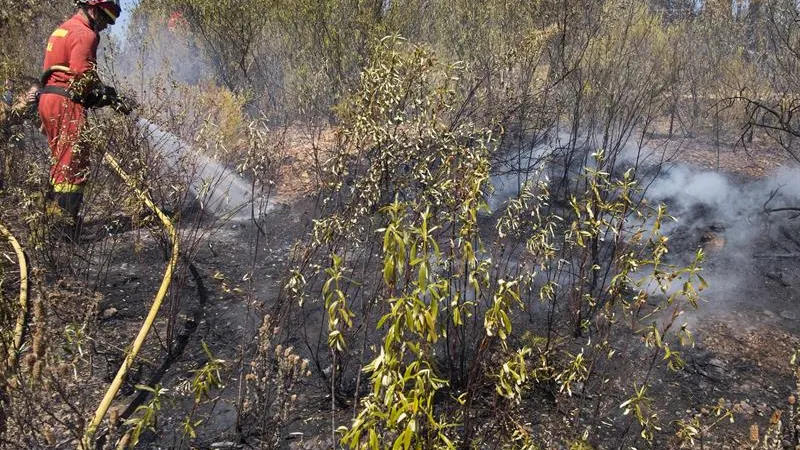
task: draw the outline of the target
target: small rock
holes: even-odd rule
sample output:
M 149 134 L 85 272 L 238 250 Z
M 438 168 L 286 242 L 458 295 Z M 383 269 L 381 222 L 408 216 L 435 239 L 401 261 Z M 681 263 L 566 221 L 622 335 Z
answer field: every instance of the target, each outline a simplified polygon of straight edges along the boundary
M 785 310 L 780 313 L 780 316 L 785 319 L 790 320 L 797 320 L 797 316 L 795 312 L 789 310 Z
M 113 307 L 110 307 L 102 311 L 102 318 L 105 319 L 109 319 L 113 317 L 118 313 L 117 309 Z
M 734 405 L 732 411 L 738 414 L 743 414 L 749 416 L 753 414 L 755 410 L 750 404 L 746 402 L 741 402 Z

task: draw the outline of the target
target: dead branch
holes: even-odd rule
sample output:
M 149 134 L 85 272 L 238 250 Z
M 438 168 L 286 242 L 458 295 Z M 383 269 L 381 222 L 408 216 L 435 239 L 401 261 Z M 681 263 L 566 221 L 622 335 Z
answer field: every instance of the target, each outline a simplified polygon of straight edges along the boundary
M 767 215 L 777 212 L 785 212 L 789 211 L 798 213 L 791 216 L 790 219 L 793 219 L 800 216 L 800 207 L 794 207 L 788 206 L 776 208 L 768 208 L 769 203 L 773 201 L 782 187 L 781 185 L 770 192 L 768 199 L 764 203 L 762 207 L 762 212 Z

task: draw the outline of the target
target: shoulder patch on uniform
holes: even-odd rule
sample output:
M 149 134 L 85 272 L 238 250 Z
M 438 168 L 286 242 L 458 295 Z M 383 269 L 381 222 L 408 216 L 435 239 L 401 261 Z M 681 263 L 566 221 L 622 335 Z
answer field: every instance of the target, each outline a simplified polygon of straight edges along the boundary
M 59 28 L 52 33 L 53 38 L 54 37 L 65 37 L 68 35 L 69 31 L 65 29 Z

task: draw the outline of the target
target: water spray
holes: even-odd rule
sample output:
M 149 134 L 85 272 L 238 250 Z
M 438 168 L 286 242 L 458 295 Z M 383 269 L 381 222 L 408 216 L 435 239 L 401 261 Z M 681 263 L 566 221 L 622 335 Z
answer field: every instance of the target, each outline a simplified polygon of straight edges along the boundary
M 145 136 L 149 136 L 150 142 L 157 142 L 160 148 L 159 152 L 167 166 L 174 167 L 187 158 L 195 162 L 196 171 L 191 177 L 188 187 L 191 193 L 199 202 L 203 210 L 221 218 L 235 220 L 245 220 L 250 218 L 250 211 L 247 207 L 255 200 L 252 185 L 235 171 L 223 164 L 198 151 L 187 144 L 173 134 L 163 130 L 159 126 L 144 118 L 139 118 L 135 122 Z M 273 207 L 268 204 L 267 209 Z

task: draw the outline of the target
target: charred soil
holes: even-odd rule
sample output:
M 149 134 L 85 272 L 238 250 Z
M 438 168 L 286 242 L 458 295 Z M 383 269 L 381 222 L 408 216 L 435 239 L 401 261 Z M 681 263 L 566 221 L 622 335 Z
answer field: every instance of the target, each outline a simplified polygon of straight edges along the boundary
M 114 403 L 115 416 L 127 419 L 140 416 L 153 394 L 136 386 L 167 387 L 157 423 L 144 427 L 141 442 L 155 448 L 244 448 L 264 446 L 270 430 L 248 418 L 248 384 L 263 317 L 267 314 L 279 321 L 274 334 L 283 342 L 272 351 L 309 357 L 309 339 L 299 327 L 299 306 L 275 303 L 303 249 L 295 244 L 310 233 L 317 205 L 303 190 L 287 186 L 288 195 L 273 200 L 276 206 L 259 221 L 216 222 L 209 218 L 180 222 L 188 254 L 183 255 L 168 300 Z M 694 334 L 695 344 L 681 349 L 686 365 L 674 372 L 652 363 L 638 347 L 624 342 L 641 339 L 634 331 L 616 347 L 628 360 L 641 360 L 638 368 L 660 382 L 647 394 L 656 400 L 649 409 L 659 416 L 654 448 L 679 448 L 679 424 L 696 424 L 701 431 L 695 438 L 696 448 L 750 448 L 754 424 L 762 435 L 775 421 L 778 410 L 784 410 L 784 422 L 792 412 L 791 396 L 798 390 L 789 361 L 800 343 L 800 312 L 797 291 L 800 281 L 800 232 L 792 212 L 752 211 L 748 214 L 720 219 L 714 212 L 715 205 L 700 203 L 687 207 L 670 198 L 679 221 L 670 232 L 671 253 L 676 260 L 701 248 L 707 253 L 704 272 L 710 284 L 697 310 L 685 316 Z M 34 390 L 24 389 L 13 395 L 8 405 L 21 405 L 31 399 L 51 417 L 63 417 L 46 432 L 53 438 L 31 436 L 15 442 L 29 442 L 28 447 L 65 444 L 75 437 L 69 418 L 78 423 L 89 417 L 117 370 L 152 301 L 166 263 L 167 252 L 164 237 L 154 224 L 132 230 L 101 231 L 92 242 L 62 243 L 69 254 L 92 261 L 83 273 L 45 273 L 41 268 L 34 271 L 39 305 L 28 330 L 35 336 L 38 326 L 51 341 L 68 342 L 53 356 L 65 363 L 42 376 L 51 392 L 59 392 L 61 405 L 41 397 Z M 349 422 L 355 414 L 351 399 L 337 399 L 330 395 L 328 368 L 312 364 L 285 392 L 292 403 L 272 423 L 284 427 L 271 437 L 277 448 L 320 449 L 333 447 L 332 428 Z M 594 430 L 589 440 L 597 449 L 612 448 L 621 434 L 632 433 L 629 416 L 597 417 L 593 389 L 614 390 L 603 386 L 586 386 L 567 397 L 547 387 L 538 387 L 527 394 L 514 419 L 537 436 L 581 436 L 588 425 Z M 738 189 L 747 190 L 762 183 L 769 164 L 736 153 L 719 165 L 735 167 L 725 178 Z M 215 358 L 223 361 L 218 382 L 209 391 L 198 391 L 194 383 L 202 368 Z M 610 371 L 609 385 L 624 387 L 634 374 Z M 716 150 L 697 147 L 691 159 L 716 161 Z M 310 332 L 319 340 L 326 330 L 311 316 L 305 323 L 320 326 Z M 744 236 L 737 224 L 745 220 L 754 233 Z M 113 427 L 102 429 L 109 440 L 121 433 Z M 626 399 L 612 396 L 602 401 L 618 405 Z M 785 445 L 797 445 L 787 433 Z M 10 294 L 13 279 L 2 287 Z M 11 256 L 8 247 L 3 247 L 4 260 Z M 34 356 L 22 363 L 36 365 Z M 22 415 L 16 426 L 26 425 Z

